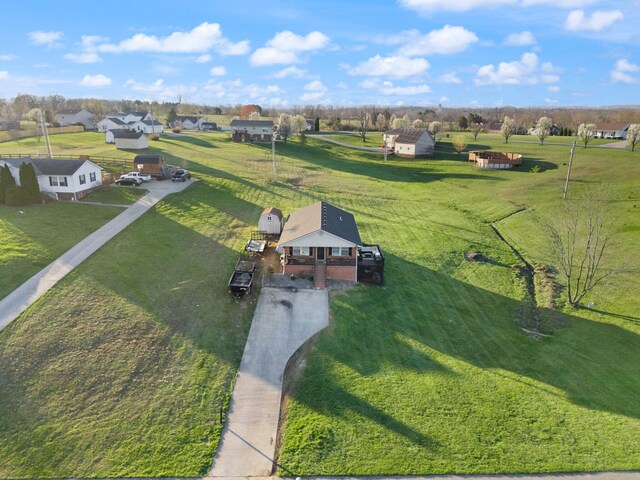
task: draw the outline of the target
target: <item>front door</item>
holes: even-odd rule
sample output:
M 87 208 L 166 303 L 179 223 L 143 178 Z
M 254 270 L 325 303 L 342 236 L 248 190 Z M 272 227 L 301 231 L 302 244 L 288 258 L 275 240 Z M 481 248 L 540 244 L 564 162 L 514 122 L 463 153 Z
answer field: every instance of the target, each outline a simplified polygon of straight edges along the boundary
M 322 262 L 325 258 L 325 247 L 317 247 L 316 249 L 317 253 L 316 256 L 317 260 L 322 260 Z

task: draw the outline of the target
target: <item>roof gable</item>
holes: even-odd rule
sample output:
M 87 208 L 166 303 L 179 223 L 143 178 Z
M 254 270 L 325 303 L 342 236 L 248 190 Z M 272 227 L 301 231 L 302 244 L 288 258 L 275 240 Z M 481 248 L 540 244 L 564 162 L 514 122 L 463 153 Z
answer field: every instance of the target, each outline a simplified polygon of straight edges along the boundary
M 356 224 L 353 215 L 328 203 L 320 201 L 291 213 L 281 235 L 279 245 L 289 244 L 297 239 L 321 230 L 356 245 L 362 244 Z
M 37 175 L 72 175 L 87 162 L 92 165 L 96 165 L 87 160 L 69 159 L 34 158 L 28 158 L 12 158 L 3 159 L 3 161 L 11 165 L 15 168 L 19 168 L 22 163 L 32 163 Z

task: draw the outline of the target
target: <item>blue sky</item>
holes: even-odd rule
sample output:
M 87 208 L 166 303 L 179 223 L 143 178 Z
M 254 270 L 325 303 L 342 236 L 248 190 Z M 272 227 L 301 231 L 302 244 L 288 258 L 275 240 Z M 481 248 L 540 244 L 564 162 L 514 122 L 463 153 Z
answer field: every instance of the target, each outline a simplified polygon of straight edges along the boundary
M 572 0 L 515 0 L 261 1 L 190 1 L 84 2 L 20 2 L 0 0 L 3 27 L 0 33 L 0 97 L 9 98 L 21 93 L 83 97 L 142 99 L 193 102 L 217 105 L 256 103 L 265 106 L 320 104 L 347 105 L 436 105 L 465 107 L 522 106 L 591 106 L 640 104 L 640 0 L 614 1 Z

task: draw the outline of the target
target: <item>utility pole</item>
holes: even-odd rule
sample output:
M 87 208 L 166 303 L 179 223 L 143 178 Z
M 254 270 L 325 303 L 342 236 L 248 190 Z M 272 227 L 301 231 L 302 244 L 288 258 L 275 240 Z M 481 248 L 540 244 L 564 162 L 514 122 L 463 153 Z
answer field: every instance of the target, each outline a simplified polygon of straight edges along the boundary
M 386 162 L 387 160 L 388 152 L 386 140 L 383 144 L 384 152 L 384 161 Z
M 570 157 L 567 174 L 564 190 L 563 195 L 563 199 L 566 200 L 568 191 L 568 187 L 569 183 L 572 164 L 576 143 L 576 141 L 574 141 L 571 150 Z
M 44 109 L 40 108 L 40 122 L 43 138 L 44 136 L 48 157 L 48 158 L 52 158 L 52 152 L 48 136 L 48 133 L 45 124 L 44 119 L 43 110 Z
M 274 179 L 277 178 L 276 165 L 275 141 L 275 133 L 276 132 L 272 133 L 272 166 Z

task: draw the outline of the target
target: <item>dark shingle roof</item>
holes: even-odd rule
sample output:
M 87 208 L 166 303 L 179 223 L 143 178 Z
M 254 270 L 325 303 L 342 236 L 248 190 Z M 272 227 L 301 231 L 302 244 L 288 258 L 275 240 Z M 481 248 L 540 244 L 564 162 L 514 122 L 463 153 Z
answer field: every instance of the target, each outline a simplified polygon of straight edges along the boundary
M 179 115 L 172 118 L 172 122 L 174 120 L 178 120 L 182 122 L 189 120 L 193 123 L 197 123 L 199 117 L 195 116 L 181 116 Z
M 112 132 L 115 139 L 138 139 L 142 136 L 145 134 L 143 132 L 139 132 L 120 129 L 113 129 Z
M 273 128 L 273 121 L 269 120 L 231 120 L 230 127 L 268 127 Z
M 353 215 L 343 210 L 321 201 L 291 213 L 281 235 L 279 244 L 283 245 L 296 239 L 301 237 L 321 230 L 348 241 L 356 245 L 362 245 L 359 233 Z
M 19 168 L 22 163 L 32 163 L 37 175 L 73 175 L 88 160 L 67 159 L 33 158 L 8 158 L 1 160 L 15 167 L 15 168 Z
M 426 133 L 430 134 L 427 130 L 423 129 L 418 129 L 408 128 L 406 129 L 395 129 L 387 131 L 386 134 L 397 135 L 396 143 L 408 144 L 415 143 Z
M 154 125 L 162 125 L 162 123 L 156 120 L 142 120 L 142 124 L 143 123 L 149 126 Z
M 165 160 L 161 155 L 149 154 L 139 154 L 141 155 L 136 155 L 133 161 L 134 164 L 159 164 Z
M 618 131 L 626 129 L 629 125 L 629 123 L 602 123 L 596 125 L 596 130 L 599 131 Z
M 120 119 L 116 117 L 106 117 L 106 118 L 102 120 L 109 120 L 114 123 L 118 125 L 126 125 L 126 123 Z

